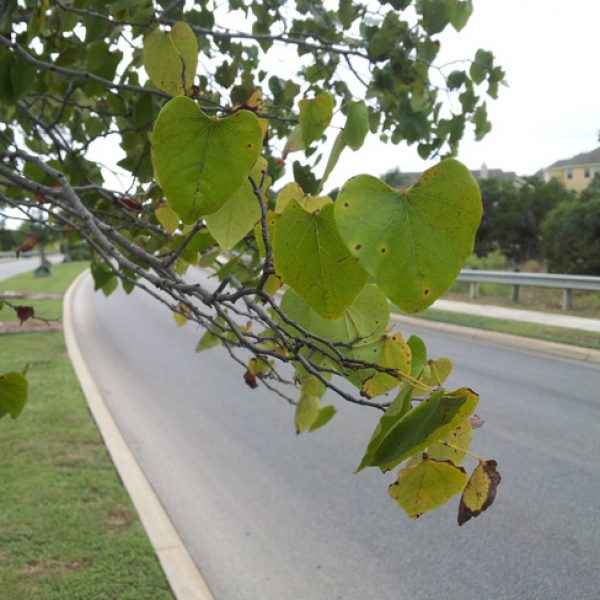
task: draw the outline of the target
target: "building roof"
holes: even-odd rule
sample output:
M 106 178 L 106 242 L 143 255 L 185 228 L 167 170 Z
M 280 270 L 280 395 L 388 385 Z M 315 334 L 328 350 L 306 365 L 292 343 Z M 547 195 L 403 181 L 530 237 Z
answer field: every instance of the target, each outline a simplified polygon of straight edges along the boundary
M 595 164 L 600 163 L 600 146 L 594 150 L 585 153 L 581 153 L 571 158 L 557 161 L 548 167 L 547 169 L 573 166 Z
M 492 178 L 512 180 L 518 183 L 520 179 L 515 172 L 508 172 L 501 169 L 487 168 L 484 165 L 484 169 L 470 170 L 471 173 L 478 181 L 483 179 Z M 413 185 L 422 173 L 420 172 L 401 172 L 402 180 L 402 186 L 407 187 Z

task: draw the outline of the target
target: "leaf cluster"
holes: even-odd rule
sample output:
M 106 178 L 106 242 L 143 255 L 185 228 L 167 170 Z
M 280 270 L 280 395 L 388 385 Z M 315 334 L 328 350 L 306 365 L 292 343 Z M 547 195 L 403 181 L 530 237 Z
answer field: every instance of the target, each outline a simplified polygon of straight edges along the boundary
M 371 175 L 359 175 L 345 182 L 335 200 L 322 190 L 344 152 L 360 150 L 369 135 L 416 145 L 421 157 L 455 153 L 469 121 L 480 139 L 489 129 L 484 94 L 494 99 L 504 75 L 489 52 L 480 50 L 464 70 L 436 66 L 438 35 L 448 27 L 461 31 L 472 12 L 471 0 L 428 0 L 384 2 L 373 12 L 371 3 L 341 0 L 336 9 L 324 2 L 265 3 L 231 0 L 222 7 L 211 1 L 122 0 L 101 4 L 90 0 L 16 1 L 0 7 L 0 119 L 0 202 L 70 242 L 83 239 L 92 253 L 91 272 L 96 289 L 110 296 L 120 285 L 127 295 L 140 288 L 172 311 L 177 326 L 196 323 L 205 329 L 196 351 L 221 346 L 239 366 L 244 381 L 252 388 L 266 387 L 295 407 L 294 429 L 299 433 L 318 430 L 333 418 L 337 407 L 323 402 L 328 389 L 343 400 L 384 413 L 360 466 L 388 470 L 405 462 L 390 493 L 413 518 L 463 490 L 464 513 L 473 516 L 490 504 L 497 482 L 489 469 L 467 484 L 461 464 L 471 439 L 469 421 L 478 396 L 465 387 L 451 392 L 442 386 L 452 367 L 449 359 L 428 359 L 424 343 L 416 337 L 406 341 L 390 322 L 390 301 L 407 313 L 421 312 L 450 287 L 472 248 L 481 216 L 481 192 L 467 168 L 452 157 L 441 161 L 408 189 L 397 189 Z M 110 187 L 107 167 L 92 159 L 95 143 L 117 142 L 122 156 L 117 164 L 128 180 L 121 190 Z M 288 77 L 269 71 L 269 52 L 293 48 Z M 250 29 L 243 32 L 219 27 L 219 16 L 243 15 Z M 321 173 L 323 141 L 335 126 L 338 131 Z M 488 476 L 487 504 L 476 502 L 469 489 L 484 486 Z M 293 181 L 276 183 L 293 172 Z

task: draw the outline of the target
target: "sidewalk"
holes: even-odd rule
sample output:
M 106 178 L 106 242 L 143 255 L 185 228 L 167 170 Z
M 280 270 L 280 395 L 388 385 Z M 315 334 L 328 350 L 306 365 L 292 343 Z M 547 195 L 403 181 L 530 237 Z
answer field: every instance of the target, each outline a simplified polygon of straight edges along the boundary
M 600 319 L 595 319 L 551 313 L 542 312 L 488 305 L 481 305 L 473 303 L 447 300 L 437 300 L 431 308 L 450 312 L 463 313 L 472 315 L 539 324 L 543 325 L 600 333 Z

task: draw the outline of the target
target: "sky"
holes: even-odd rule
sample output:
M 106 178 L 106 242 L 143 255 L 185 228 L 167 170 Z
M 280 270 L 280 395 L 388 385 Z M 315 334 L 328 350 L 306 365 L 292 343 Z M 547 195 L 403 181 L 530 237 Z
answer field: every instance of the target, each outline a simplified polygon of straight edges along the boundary
M 488 99 L 488 113 L 494 129 L 480 142 L 475 142 L 472 130 L 467 130 L 457 157 L 471 169 L 479 169 L 484 162 L 488 167 L 530 175 L 558 160 L 591 150 L 600 145 L 597 138 L 600 127 L 600 70 L 598 66 L 598 25 L 600 21 L 600 2 L 593 0 L 473 0 L 474 12 L 467 26 L 459 33 L 450 28 L 440 36 L 441 49 L 437 64 L 472 58 L 478 48 L 491 50 L 506 72 L 508 87 L 501 87 L 498 100 Z M 382 144 L 375 135 L 369 135 L 364 146 L 355 153 L 346 148 L 325 189 L 342 185 L 349 178 L 361 172 L 378 176 L 394 167 L 406 172 L 423 170 L 436 162 L 420 160 L 415 146 Z M 279 44 L 265 61 L 265 67 L 282 76 L 291 76 L 295 69 L 292 59 Z M 113 137 L 104 143 L 94 145 L 89 158 L 113 166 L 124 155 Z M 223 11 L 217 18 L 219 24 L 241 30 L 249 29 L 250 24 L 237 13 L 227 14 Z M 130 187 L 126 172 L 118 179 L 104 169 L 108 185 L 116 190 Z M 211 71 L 215 67 L 200 56 L 199 70 Z M 330 127 L 329 146 L 338 132 Z M 324 159 L 316 170 L 319 176 L 325 164 Z M 287 161 L 291 164 L 297 155 L 291 155 Z M 341 114 L 336 125 L 344 124 Z
M 472 57 L 479 47 L 493 51 L 498 64 L 504 66 L 509 87 L 501 87 L 498 100 L 488 99 L 488 113 L 494 129 L 480 142 L 474 142 L 472 132 L 467 132 L 457 157 L 471 169 L 479 169 L 484 161 L 489 168 L 498 168 L 524 175 L 532 174 L 558 160 L 599 147 L 598 134 L 600 127 L 600 69 L 598 65 L 598 41 L 600 18 L 600 2 L 594 0 L 474 0 L 474 12 L 467 26 L 459 33 L 452 31 L 441 36 L 442 48 L 440 62 Z M 360 170 L 376 175 L 396 167 L 403 171 L 419 171 L 434 163 L 420 160 L 415 147 L 383 145 L 372 137 L 358 153 L 345 153 L 330 183 L 340 183 Z

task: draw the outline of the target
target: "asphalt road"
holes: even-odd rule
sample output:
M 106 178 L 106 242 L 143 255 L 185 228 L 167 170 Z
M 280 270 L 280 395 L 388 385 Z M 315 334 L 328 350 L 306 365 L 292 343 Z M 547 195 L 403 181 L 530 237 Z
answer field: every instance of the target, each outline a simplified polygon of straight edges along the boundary
M 590 600 L 600 597 L 600 469 L 597 460 L 600 450 L 600 368 L 585 364 L 531 354 L 415 329 L 426 341 L 433 356 L 451 356 L 456 366 L 449 385 L 468 385 L 482 394 L 478 412 L 487 425 L 475 433 L 474 451 L 497 460 L 503 477 L 494 506 L 484 515 L 459 528 L 456 523 L 457 501 L 416 521 L 408 520 L 387 494 L 388 480 L 373 469 L 352 475 L 379 415 L 338 401 L 339 413 L 325 429 L 296 437 L 291 407 L 262 389 L 251 390 L 242 382 L 242 371 L 218 348 L 198 355 L 193 351 L 201 332 L 191 325 L 177 329 L 170 314 L 140 292 L 127 297 L 119 291 L 108 299 L 93 293 L 89 277 L 74 302 L 76 333 L 85 358 L 120 427 L 218 600 L 431 600 L 533 599 Z
M 6 279 L 18 274 L 33 270 L 40 264 L 40 259 L 37 257 L 14 259 L 4 259 L 0 260 L 0 280 Z M 54 263 L 55 261 L 51 258 Z

